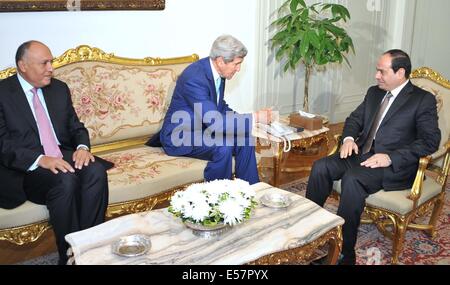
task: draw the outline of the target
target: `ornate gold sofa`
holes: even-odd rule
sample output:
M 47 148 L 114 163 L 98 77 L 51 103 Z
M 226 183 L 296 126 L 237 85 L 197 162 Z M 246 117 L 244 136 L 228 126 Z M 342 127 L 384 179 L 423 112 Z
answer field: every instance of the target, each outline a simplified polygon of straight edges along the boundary
M 413 71 L 410 78 L 412 83 L 428 91 L 436 96 L 439 120 L 438 122 L 442 137 L 438 150 L 429 156 L 420 158 L 420 163 L 412 189 L 406 189 L 402 191 L 387 191 L 382 190 L 369 196 L 366 200 L 362 223 L 374 223 L 380 232 L 392 240 L 391 264 L 397 264 L 402 251 L 406 230 L 410 229 L 423 230 L 433 239 L 436 235 L 436 226 L 445 201 L 445 194 L 450 165 L 450 82 L 438 73 L 427 67 L 423 67 Z M 334 183 L 334 188 L 338 197 L 341 191 L 340 181 Z M 334 138 L 339 142 L 341 141 L 340 134 Z M 330 155 L 338 150 L 338 143 Z
M 53 60 L 54 76 L 66 82 L 71 90 L 74 107 L 81 120 L 89 130 L 93 152 L 98 155 L 115 163 L 115 167 L 108 171 L 108 178 L 110 194 L 107 214 L 109 218 L 125 214 L 149 210 L 164 203 L 176 191 L 186 185 L 203 179 L 203 172 L 206 162 L 197 159 L 168 157 L 161 148 L 144 147 L 144 142 L 153 134 L 159 130 L 172 95 L 177 77 L 188 64 L 198 60 L 198 55 L 166 59 L 155 58 L 133 59 L 125 58 L 106 53 L 99 49 L 84 45 L 69 50 Z M 38 239 L 49 229 L 47 207 L 28 202 L 12 210 L 0 209 L 0 241 L 20 245 L 32 243 Z M 12 75 L 17 71 L 13 67 L 0 72 L 0 80 Z

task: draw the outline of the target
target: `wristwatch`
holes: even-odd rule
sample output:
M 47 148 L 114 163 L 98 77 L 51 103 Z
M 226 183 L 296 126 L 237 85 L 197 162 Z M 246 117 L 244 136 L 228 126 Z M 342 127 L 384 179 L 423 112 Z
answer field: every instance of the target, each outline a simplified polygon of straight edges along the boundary
M 82 149 L 88 151 L 89 153 L 90 149 L 86 146 L 79 146 L 78 149 Z

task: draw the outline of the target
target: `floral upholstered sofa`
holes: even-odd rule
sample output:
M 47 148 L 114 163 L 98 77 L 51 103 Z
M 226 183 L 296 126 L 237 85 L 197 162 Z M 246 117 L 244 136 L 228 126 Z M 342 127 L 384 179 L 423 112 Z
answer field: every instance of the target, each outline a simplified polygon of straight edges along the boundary
M 74 107 L 80 119 L 90 132 L 92 150 L 95 154 L 115 163 L 115 167 L 108 171 L 108 177 L 110 194 L 107 214 L 109 218 L 125 214 L 149 210 L 164 203 L 173 193 L 184 186 L 203 179 L 203 172 L 206 162 L 198 159 L 170 157 L 165 154 L 161 148 L 152 148 L 144 145 L 145 141 L 159 130 L 173 92 L 177 77 L 188 64 L 198 60 L 198 55 L 166 59 L 155 58 L 133 59 L 119 57 L 106 53 L 99 49 L 84 45 L 69 50 L 62 55 L 54 59 L 53 64 L 55 68 L 54 76 L 66 82 L 71 90 Z M 18 245 L 29 244 L 39 239 L 50 227 L 47 221 L 48 215 L 47 207 L 28 202 L 12 210 L 0 209 L 0 241 L 13 243 Z M 16 72 L 14 67 L 0 72 L 0 80 L 12 75 Z

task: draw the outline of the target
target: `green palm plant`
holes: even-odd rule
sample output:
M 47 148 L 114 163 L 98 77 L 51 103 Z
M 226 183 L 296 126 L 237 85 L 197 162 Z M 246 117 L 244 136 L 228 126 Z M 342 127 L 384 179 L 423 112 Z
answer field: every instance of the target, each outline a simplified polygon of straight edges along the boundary
M 350 67 L 350 64 L 345 55 L 351 50 L 355 53 L 352 39 L 345 30 L 339 25 L 350 19 L 350 14 L 346 7 L 338 4 L 331 4 L 317 3 L 307 6 L 304 0 L 287 0 L 278 10 L 278 15 L 281 17 L 270 24 L 278 30 L 271 39 L 272 49 L 276 50 L 276 59 L 279 61 L 285 58 L 287 62 L 284 67 L 284 73 L 290 69 L 295 70 L 299 64 L 305 65 L 305 83 L 303 109 L 309 111 L 308 89 L 311 72 L 316 65 L 319 66 L 337 62 L 341 63 L 344 59 Z

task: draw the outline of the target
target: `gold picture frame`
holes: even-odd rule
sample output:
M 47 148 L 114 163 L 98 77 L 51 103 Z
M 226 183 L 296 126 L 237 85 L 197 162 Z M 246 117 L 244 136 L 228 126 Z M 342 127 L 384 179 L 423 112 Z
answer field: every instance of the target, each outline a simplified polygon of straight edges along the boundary
M 100 10 L 164 10 L 165 6 L 165 0 L 33 0 L 29 1 L 21 0 L 0 0 L 0 12 L 22 12 L 45 11 L 77 11 Z

